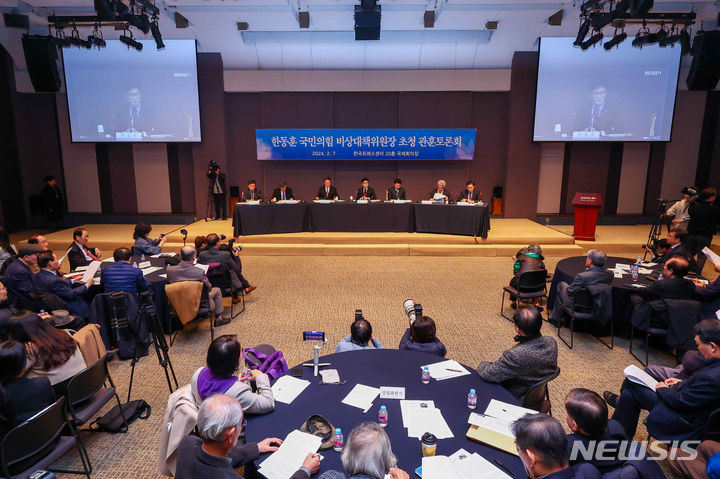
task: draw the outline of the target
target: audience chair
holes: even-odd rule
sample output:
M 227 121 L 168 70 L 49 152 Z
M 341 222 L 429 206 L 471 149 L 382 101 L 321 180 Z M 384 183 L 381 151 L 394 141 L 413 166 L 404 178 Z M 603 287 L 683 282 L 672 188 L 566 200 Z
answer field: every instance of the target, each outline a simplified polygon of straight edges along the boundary
M 71 422 L 67 418 L 65 397 L 61 397 L 57 401 L 26 421 L 15 427 L 8 433 L 0 443 L 0 464 L 2 468 L 3 478 L 27 478 L 36 470 L 41 469 L 64 473 L 85 475 L 90 479 L 92 468 L 88 454 L 79 436 L 76 432 Z M 82 463 L 83 470 L 72 470 L 50 469 L 49 466 L 71 450 L 74 445 L 77 449 Z M 62 435 L 65 430 L 71 435 Z
M 711 413 L 708 419 L 706 424 L 705 429 L 703 436 L 703 440 L 709 440 L 720 441 L 720 407 Z
M 221 263 L 213 262 L 208 264 L 209 268 L 207 274 L 212 286 L 220 288 L 223 297 L 232 297 L 233 293 L 232 283 L 229 270 L 227 265 Z M 236 308 L 235 303 L 231 303 L 231 319 L 233 319 L 245 311 L 245 291 L 241 288 L 237 293 L 241 298 L 242 305 L 240 310 L 236 312 L 235 309 Z
M 122 409 L 121 403 L 107 366 L 107 357 L 106 355 L 74 376 L 68 384 L 67 393 L 69 420 L 78 428 L 92 418 L 114 396 L 118 404 L 123 419 L 124 427 L 122 432 L 127 432 L 128 425 Z
M 61 309 L 66 310 L 68 309 L 65 301 L 55 294 L 50 292 L 36 291 L 32 291 L 30 295 L 38 304 L 41 308 L 48 312 Z
M 209 317 L 210 323 L 211 340 L 214 340 L 214 313 L 208 309 L 208 292 L 201 281 L 184 281 L 164 285 L 170 308 L 170 314 L 176 316 L 183 327 L 187 324 L 195 320 Z M 178 330 L 170 339 L 170 344 L 172 345 L 179 332 Z
M 549 393 L 549 382 L 557 378 L 561 371 L 559 366 L 552 375 L 540 381 L 530 388 L 523 401 L 523 407 L 537 411 L 552 416 L 551 405 Z
M 643 331 L 645 335 L 645 361 L 633 352 L 634 334 L 635 327 L 631 325 L 629 351 L 632 356 L 636 359 L 644 366 L 648 366 L 649 354 L 649 341 L 651 336 L 659 336 L 666 337 L 668 333 L 668 330 L 664 328 L 648 328 L 647 330 Z M 679 358 L 675 355 L 675 360 L 679 362 Z
M 516 289 L 509 285 L 503 287 L 503 291 L 501 307 L 501 316 L 511 322 L 513 317 L 504 315 L 504 305 L 506 293 L 516 297 L 517 301 L 528 300 L 532 300 L 538 298 L 547 298 L 547 284 L 546 280 L 547 274 L 547 270 L 540 270 L 538 271 L 531 271 L 521 274 L 518 279 L 518 288 Z
M 569 326 L 570 332 L 570 342 L 568 343 L 566 339 L 561 336 L 561 331 L 564 321 L 560 321 L 557 327 L 557 333 L 559 338 L 571 349 L 573 348 L 574 338 L 574 326 L 576 320 L 587 321 L 594 321 L 601 324 L 602 320 L 596 316 L 602 312 L 595 311 L 594 302 L 595 298 L 588 288 L 581 288 L 573 294 L 573 302 L 571 308 L 564 304 L 560 304 L 562 311 L 570 317 L 570 322 Z M 614 329 L 612 317 L 609 322 L 610 330 L 610 341 L 609 345 L 598 336 L 594 335 L 600 342 L 610 349 L 614 348 Z M 606 289 L 611 290 L 611 286 L 607 285 L 596 285 L 595 287 L 599 289 Z M 596 294 L 603 294 L 599 292 Z

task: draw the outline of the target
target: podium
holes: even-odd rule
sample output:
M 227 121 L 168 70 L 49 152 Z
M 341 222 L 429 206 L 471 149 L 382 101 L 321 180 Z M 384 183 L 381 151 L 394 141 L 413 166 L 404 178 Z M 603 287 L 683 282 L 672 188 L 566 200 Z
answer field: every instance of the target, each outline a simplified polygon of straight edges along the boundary
M 573 235 L 576 240 L 595 241 L 595 232 L 600 208 L 602 205 L 601 195 L 597 193 L 576 193 L 572 201 L 574 208 L 574 231 Z

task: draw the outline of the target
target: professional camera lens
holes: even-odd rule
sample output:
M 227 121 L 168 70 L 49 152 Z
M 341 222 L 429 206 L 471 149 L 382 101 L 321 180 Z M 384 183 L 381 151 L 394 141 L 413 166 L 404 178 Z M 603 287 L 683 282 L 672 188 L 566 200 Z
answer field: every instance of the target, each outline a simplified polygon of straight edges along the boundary
M 219 237 L 220 240 L 222 241 L 226 239 L 226 235 L 222 234 L 220 234 Z

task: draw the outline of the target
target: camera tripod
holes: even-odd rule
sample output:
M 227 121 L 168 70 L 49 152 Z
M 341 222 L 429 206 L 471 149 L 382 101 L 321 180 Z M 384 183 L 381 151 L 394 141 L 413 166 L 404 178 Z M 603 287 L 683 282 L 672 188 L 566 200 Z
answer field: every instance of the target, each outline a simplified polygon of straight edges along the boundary
M 137 315 L 143 315 L 147 321 L 149 338 L 155 350 L 159 364 L 164 370 L 170 393 L 174 392 L 170 376 L 172 377 L 176 390 L 179 386 L 169 355 L 169 346 L 167 342 L 153 302 L 151 293 L 147 291 L 140 294 Z M 128 402 L 130 400 L 135 368 L 136 363 L 140 360 L 140 341 L 135 346 L 134 356 L 131 363 L 131 373 L 128 390 Z
M 643 260 L 646 262 L 647 256 L 650 252 L 654 251 L 654 247 L 657 241 L 662 236 L 662 228 L 665 224 L 669 234 L 670 228 L 669 224 L 663 221 L 663 216 L 666 212 L 666 208 L 668 201 L 658 197 L 657 218 L 655 223 L 651 226 L 647 241 L 643 246 L 644 251 Z

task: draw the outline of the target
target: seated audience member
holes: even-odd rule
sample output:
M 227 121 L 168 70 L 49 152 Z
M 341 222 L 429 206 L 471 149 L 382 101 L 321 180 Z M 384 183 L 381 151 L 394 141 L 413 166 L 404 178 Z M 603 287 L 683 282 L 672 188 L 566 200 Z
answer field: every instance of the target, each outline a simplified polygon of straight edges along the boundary
M 347 473 L 351 478 L 364 479 L 382 479 L 388 477 L 392 479 L 409 479 L 409 475 L 404 471 L 396 467 L 397 459 L 393 453 L 390 440 L 384 429 L 374 422 L 365 422 L 353 428 L 347 439 L 341 455 L 341 460 L 345 473 L 333 470 L 323 473 L 319 479 L 344 479 Z
M 396 178 L 393 183 L 393 187 L 386 189 L 386 200 L 406 200 L 406 191 L 402 186 L 402 182 L 400 178 Z
M 135 295 L 149 288 L 141 270 L 131 264 L 132 255 L 130 249 L 124 247 L 116 249 L 113 253 L 113 257 L 115 262 L 101 271 L 101 283 L 106 293 L 113 292 L 126 292 Z
M 272 202 L 290 200 L 295 200 L 294 195 L 292 189 L 288 186 L 286 182 L 281 182 L 278 188 L 274 188 L 271 200 Z
M 190 246 L 185 246 L 181 248 L 181 263 L 177 265 L 167 267 L 167 279 L 169 283 L 175 283 L 185 281 L 201 281 L 208 292 L 209 308 L 214 311 L 215 317 L 215 326 L 221 326 L 229 323 L 231 318 L 223 316 L 222 292 L 219 288 L 213 287 L 204 271 L 198 267 L 194 266 L 196 258 L 196 251 L 194 247 Z
M 230 251 L 220 251 L 219 246 L 220 237 L 216 234 L 212 233 L 206 236 L 207 249 L 198 253 L 198 262 L 202 264 L 209 264 L 214 262 L 224 264 L 227 266 L 231 280 L 233 291 L 234 289 L 233 301 L 237 303 L 237 291 L 243 289 L 247 295 L 258 288 L 249 284 L 242 274 L 242 265 L 237 255 Z
M 400 342 L 398 349 L 415 351 L 428 353 L 443 357 L 446 355 L 446 347 L 436 336 L 436 326 L 434 320 L 428 316 L 424 316 L 417 318 L 415 312 L 415 302 L 407 299 L 404 303 L 405 310 L 409 317 L 409 322 L 410 326 L 405 332 Z
M 49 245 L 47 239 L 44 235 L 35 235 L 28 239 L 28 244 L 35 244 L 40 246 L 41 247 L 43 251 L 45 251 L 49 250 Z
M 428 200 L 442 200 L 443 203 L 454 203 L 453 199 L 452 194 L 446 187 L 446 181 L 442 179 L 438 180 L 436 188 L 428 194 Z
M 647 365 L 644 369 L 648 374 L 658 381 L 663 381 L 667 379 L 674 378 L 682 380 L 688 378 L 703 366 L 705 360 L 700 351 L 692 350 L 686 352 L 683 356 L 680 364 L 673 368 L 660 365 Z
M 695 295 L 702 303 L 702 313 L 704 318 L 716 318 L 716 311 L 720 309 L 720 275 L 718 275 L 714 281 L 707 284 L 697 279 L 692 280 L 695 286 Z M 720 274 L 720 265 L 714 265 L 714 270 Z
M 8 294 L 7 289 L 3 281 L 0 281 L 0 340 L 6 337 L 6 331 L 10 316 L 14 313 L 8 301 Z
M 680 256 L 690 260 L 691 256 L 688 250 L 683 243 L 684 243 L 687 233 L 677 228 L 671 228 L 665 241 L 667 249 L 663 254 L 654 259 L 654 262 L 661 264 L 665 262 L 673 256 Z
M 263 201 L 262 191 L 258 188 L 254 179 L 249 179 L 247 189 L 243 193 L 242 201 Z
M 653 437 L 663 440 L 701 439 L 709 414 L 717 408 L 720 395 L 720 322 L 713 320 L 704 320 L 695 325 L 695 340 L 698 350 L 705 359 L 704 365 L 687 379 L 670 378 L 658 383 L 654 391 L 646 386 L 637 384 L 627 379 L 623 383 L 620 396 L 608 391 L 604 392 L 603 396 L 609 405 L 615 408 L 614 419 L 623 425 L 628 437 L 634 437 L 641 408 L 650 411 L 646 421 L 648 431 Z
M 162 235 L 157 240 L 148 238 L 149 233 L 152 231 L 152 226 L 143 222 L 139 222 L 135 227 L 133 238 L 135 240 L 134 247 L 134 255 L 156 255 L 162 253 L 162 247 L 167 240 L 167 236 Z
M 197 428 L 199 436 L 191 435 L 184 438 L 180 441 L 177 452 L 176 479 L 198 479 L 203 478 L 224 479 L 243 478 L 233 469 L 257 459 L 260 454 L 276 451 L 283 441 L 278 438 L 267 438 L 257 443 L 248 443 L 239 447 L 238 439 L 242 431 L 243 411 L 239 403 L 233 398 L 223 395 L 214 395 L 205 400 L 199 408 L 197 419 Z M 320 469 L 320 455 L 310 453 L 306 457 L 301 468 L 288 479 L 307 479 Z
M 67 257 L 70 263 L 70 267 L 71 271 L 81 266 L 86 266 L 91 262 L 97 260 L 101 257 L 101 252 L 98 248 L 94 248 L 87 246 L 89 239 L 89 235 L 87 230 L 83 228 L 78 228 L 73 233 L 73 243 L 69 246 L 69 250 Z
M 654 250 L 651 250 L 651 262 L 659 263 L 663 262 L 667 259 L 666 254 L 670 247 L 666 238 L 663 238 L 656 241 L 654 245 Z
M 63 278 L 59 273 L 60 265 L 53 251 L 50 250 L 41 252 L 37 256 L 37 261 L 40 271 L 32 277 L 33 290 L 37 291 L 53 293 L 64 301 L 69 312 L 74 315 L 84 319 L 88 317 L 88 304 L 84 298 L 90 286 L 93 284 L 94 278 L 90 278 L 84 283 L 77 283 L 73 284 L 71 280 Z
M 29 378 L 40 377 L 46 377 L 53 386 L 56 396 L 60 397 L 66 393 L 67 386 L 71 378 L 84 369 L 86 365 L 78 345 L 69 331 L 54 328 L 51 324 L 33 313 L 26 311 L 22 311 L 10 317 L 8 325 L 8 338 L 24 344 L 27 351 L 26 374 Z
M 323 186 L 319 187 L 317 195 L 315 199 L 320 200 L 333 200 L 338 199 L 339 196 L 336 188 L 332 185 L 332 181 L 330 177 L 325 177 L 324 180 Z
M 566 421 L 571 432 L 568 436 L 569 450 L 587 450 L 589 445 L 590 441 L 604 441 L 603 455 L 593 454 L 593 458 L 587 461 L 598 469 L 602 474 L 622 466 L 626 460 L 623 441 L 627 440 L 624 428 L 617 422 L 613 420 L 608 420 L 608 408 L 602 397 L 593 391 L 581 388 L 570 390 L 565 399 Z M 586 461 L 581 456 L 574 460 L 571 454 L 571 464 Z
M 670 455 L 668 459 L 668 464 L 673 472 L 682 478 L 700 479 L 717 478 L 720 466 L 717 462 L 718 457 L 713 458 L 714 465 L 708 464 L 710 458 L 720 453 L 720 442 L 712 440 L 705 440 L 700 443 L 695 451 L 690 451 L 679 448 L 674 449 L 675 455 Z M 691 459 L 691 455 L 696 457 Z
M 206 361 L 207 365 L 196 370 L 191 378 L 191 385 L 194 398 L 198 405 L 207 398 L 215 394 L 222 394 L 233 397 L 240 403 L 244 412 L 250 414 L 264 414 L 272 411 L 275 404 L 269 378 L 266 374 L 256 369 L 250 369 L 250 378 L 239 378 L 236 374 L 242 361 L 240 344 L 235 335 L 223 335 L 212 341 L 208 349 Z M 248 380 L 254 380 L 257 392 L 253 392 Z M 247 384 L 242 380 L 247 379 Z
M 7 267 L 4 278 L 5 284 L 8 290 L 9 299 L 10 303 L 21 309 L 32 309 L 36 307 L 35 302 L 30 298 L 29 294 L 33 289 L 33 269 L 37 269 L 37 254 L 42 251 L 39 245 L 32 245 L 26 243 L 19 245 L 19 250 L 17 258 Z
M 690 218 L 687 229 L 688 235 L 686 239 L 686 245 L 691 255 L 697 255 L 697 259 L 698 271 L 702 271 L 706 260 L 706 256 L 702 251 L 704 247 L 710 247 L 713 236 L 717 233 L 718 225 L 720 222 L 720 208 L 715 203 L 717 195 L 717 190 L 713 187 L 707 187 L 702 190 L 696 199 L 690 202 L 689 211 Z
M 598 479 L 602 477 L 599 471 L 591 464 L 585 463 L 569 467 L 568 440 L 562 427 L 556 419 L 544 414 L 528 414 L 514 422 L 512 427 L 519 456 L 530 479 Z
M 481 378 L 488 382 L 500 384 L 522 402 L 529 389 L 540 381 L 551 376 L 557 369 L 558 348 L 554 338 L 541 335 L 542 318 L 538 309 L 533 306 L 519 306 L 513 317 L 516 335 L 514 339 L 518 344 L 503 352 L 500 358 L 493 362 L 484 361 L 479 364 L 477 370 Z
M 376 200 L 377 198 L 376 194 L 373 188 L 369 186 L 369 178 L 365 177 L 361 179 L 361 186 L 357 189 L 356 194 L 356 200 Z
M 557 325 L 563 320 L 563 312 L 560 306 L 561 303 L 572 310 L 572 294 L 580 289 L 585 288 L 591 285 L 600 284 L 611 285 L 613 278 L 613 274 L 604 267 L 606 260 L 606 253 L 601 250 L 595 249 L 588 251 L 585 263 L 586 271 L 577 274 L 571 284 L 564 282 L 557 283 L 557 298 L 551 314 L 550 321 Z
M 207 241 L 206 236 L 199 235 L 194 238 L 194 242 L 196 250 L 198 254 L 206 249 L 207 249 Z
M 4 271 L 5 264 L 8 260 L 16 255 L 16 251 L 13 245 L 11 244 L 7 230 L 4 227 L 0 226 L 0 271 Z
M 371 323 L 364 319 L 357 319 L 351 324 L 350 335 L 342 339 L 338 344 L 335 351 L 336 353 L 343 352 L 370 349 L 370 342 L 372 342 L 373 347 L 379 349 L 384 349 L 384 346 L 373 335 Z
M 54 402 L 56 397 L 51 384 L 47 377 L 30 377 L 23 375 L 26 367 L 27 357 L 25 346 L 19 342 L 10 340 L 0 344 L 0 440 L 9 430 L 28 419 Z
M 650 286 L 639 290 L 638 294 L 646 300 L 665 299 L 671 299 L 692 300 L 696 299 L 695 294 L 695 285 L 692 281 L 683 278 L 689 273 L 689 264 L 686 258 L 680 257 L 672 257 L 665 262 L 663 266 L 663 271 L 664 279 L 656 281 Z
M 458 202 L 476 203 L 480 201 L 480 197 L 481 193 L 475 190 L 475 184 L 473 180 L 469 180 L 466 184 L 466 189 L 462 190 L 458 198 Z
M 543 260 L 542 250 L 539 244 L 533 243 L 526 248 L 522 248 L 516 255 L 516 260 L 513 266 L 513 272 L 514 276 L 510 281 L 510 286 L 517 289 L 518 287 L 519 276 L 524 273 L 534 271 L 546 270 Z

